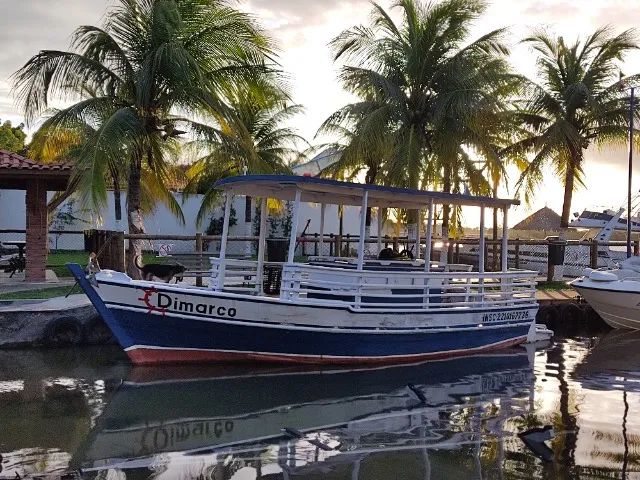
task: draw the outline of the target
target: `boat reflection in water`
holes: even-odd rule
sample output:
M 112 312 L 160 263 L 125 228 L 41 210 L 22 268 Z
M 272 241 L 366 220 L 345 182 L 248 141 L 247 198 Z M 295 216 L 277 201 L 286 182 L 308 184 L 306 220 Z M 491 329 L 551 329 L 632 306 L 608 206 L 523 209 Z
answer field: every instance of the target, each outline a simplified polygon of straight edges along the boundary
M 224 367 L 135 368 L 110 401 L 82 447 L 76 452 L 74 463 L 86 473 L 111 471 L 158 478 L 272 479 L 301 478 L 383 478 L 392 472 L 409 472 L 402 478 L 424 478 L 430 472 L 437 472 L 436 478 L 467 478 L 492 469 L 500 470 L 504 462 L 505 442 L 519 443 L 513 434 L 521 428 L 513 419 L 525 417 L 531 407 L 534 382 L 531 353 L 521 348 L 490 354 L 395 367 L 354 370 L 248 369 Z
M 576 426 L 579 433 L 576 440 L 575 463 L 581 466 L 620 472 L 623 479 L 631 471 L 636 472 L 640 471 L 640 463 L 638 455 L 640 451 L 640 417 L 637 413 L 640 406 L 640 331 L 618 329 L 610 332 L 598 339 L 596 344 L 576 367 L 573 373 L 574 380 L 581 385 L 580 412 Z

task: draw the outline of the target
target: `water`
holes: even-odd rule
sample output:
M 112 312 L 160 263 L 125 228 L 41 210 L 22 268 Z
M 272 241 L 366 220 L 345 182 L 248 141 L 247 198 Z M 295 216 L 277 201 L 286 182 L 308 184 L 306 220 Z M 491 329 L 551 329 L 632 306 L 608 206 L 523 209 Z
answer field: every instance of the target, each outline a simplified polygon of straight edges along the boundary
M 55 479 L 67 471 L 82 469 L 82 478 L 111 479 L 136 478 L 241 480 L 258 479 L 387 479 L 638 478 L 640 458 L 640 333 L 614 331 L 597 337 L 558 339 L 551 347 L 535 351 L 520 349 L 485 355 L 409 366 L 355 370 L 325 370 L 282 368 L 194 367 L 132 368 L 117 348 L 0 352 L 0 450 L 3 456 L 1 478 L 47 475 Z M 525 429 L 552 424 L 555 434 L 541 453 L 552 461 L 542 461 L 516 435 Z

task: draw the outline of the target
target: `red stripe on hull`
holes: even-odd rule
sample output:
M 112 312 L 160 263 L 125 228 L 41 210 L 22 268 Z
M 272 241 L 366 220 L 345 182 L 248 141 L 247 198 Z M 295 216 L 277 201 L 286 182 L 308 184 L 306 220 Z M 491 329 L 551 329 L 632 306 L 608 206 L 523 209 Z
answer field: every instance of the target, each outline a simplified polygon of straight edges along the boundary
M 410 363 L 423 360 L 434 360 L 462 356 L 481 352 L 497 350 L 521 344 L 525 341 L 526 337 L 522 337 L 483 347 L 459 351 L 430 353 L 401 356 L 373 357 L 332 357 L 297 355 L 287 355 L 241 352 L 228 352 L 201 350 L 177 349 L 160 349 L 140 347 L 126 351 L 133 364 L 188 363 L 219 362 L 267 363 L 321 365 L 376 365 Z

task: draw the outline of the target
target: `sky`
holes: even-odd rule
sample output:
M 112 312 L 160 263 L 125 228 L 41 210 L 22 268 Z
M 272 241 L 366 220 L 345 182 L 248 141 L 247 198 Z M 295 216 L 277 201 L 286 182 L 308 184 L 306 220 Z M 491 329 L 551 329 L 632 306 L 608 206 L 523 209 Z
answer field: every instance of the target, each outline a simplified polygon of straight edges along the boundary
M 237 8 L 253 13 L 276 41 L 280 52 L 279 60 L 288 77 L 294 101 L 305 106 L 305 112 L 294 120 L 294 125 L 311 143 L 319 125 L 334 111 L 352 98 L 343 91 L 337 79 L 338 66 L 334 63 L 327 43 L 344 29 L 368 22 L 372 4 L 364 0 L 235 0 Z M 640 0 L 494 0 L 483 17 L 475 23 L 471 37 L 478 36 L 495 28 L 508 27 L 512 47 L 511 62 L 517 71 L 532 78 L 536 76 L 535 57 L 528 47 L 517 42 L 536 28 L 545 28 L 570 40 L 588 35 L 598 26 L 609 24 L 617 31 L 634 27 L 640 19 Z M 62 49 L 67 48 L 71 32 L 80 24 L 99 24 L 111 0 L 0 0 L 0 93 L 0 119 L 18 122 L 23 120 L 11 92 L 10 75 L 40 49 Z M 585 166 L 585 186 L 575 191 L 572 211 L 576 212 L 588 207 L 618 207 L 625 201 L 627 172 L 627 148 L 622 145 L 601 150 L 593 147 L 587 152 Z M 509 219 L 511 224 L 520 220 L 536 209 L 547 206 L 560 213 L 563 195 L 562 187 L 552 170 L 548 172 L 532 204 L 518 207 Z M 622 69 L 625 74 L 640 72 L 640 52 L 628 56 Z M 510 172 L 509 188 L 505 188 L 500 196 L 511 196 L 518 172 Z M 640 186 L 640 152 L 638 152 L 634 176 L 634 191 Z M 394 1 L 380 0 L 381 6 L 390 7 Z

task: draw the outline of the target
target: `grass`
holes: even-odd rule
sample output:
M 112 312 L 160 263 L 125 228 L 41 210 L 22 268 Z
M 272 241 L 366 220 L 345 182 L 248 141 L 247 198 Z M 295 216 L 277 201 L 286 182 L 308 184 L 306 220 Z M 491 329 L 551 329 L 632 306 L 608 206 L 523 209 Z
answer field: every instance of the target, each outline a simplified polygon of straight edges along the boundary
M 66 295 L 69 291 L 71 287 L 67 285 L 65 286 L 58 286 L 39 289 L 25 290 L 0 294 L 0 300 L 11 300 L 34 299 L 47 299 Z M 71 293 L 74 294 L 81 293 L 81 290 L 76 286 Z
M 537 287 L 538 290 L 554 290 L 552 291 L 566 290 L 570 288 L 566 282 L 562 281 L 553 281 L 549 282 L 545 281 L 540 281 L 542 282 L 538 282 Z
M 69 270 L 65 267 L 66 263 L 77 263 L 84 267 L 88 261 L 88 253 L 83 251 L 55 251 L 49 253 L 47 260 L 47 268 L 52 270 L 60 278 L 71 277 Z M 146 263 L 159 262 L 154 253 L 143 253 L 143 262 Z

